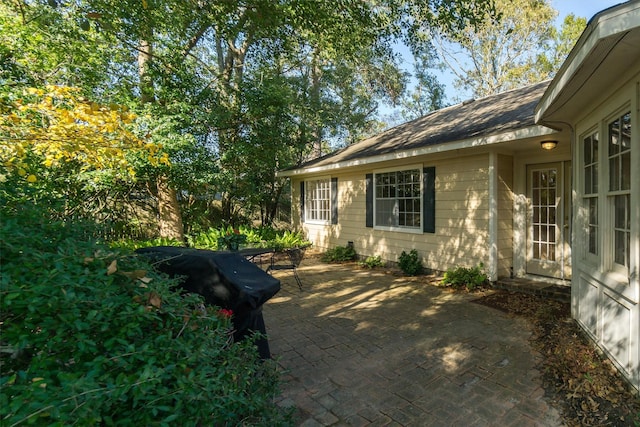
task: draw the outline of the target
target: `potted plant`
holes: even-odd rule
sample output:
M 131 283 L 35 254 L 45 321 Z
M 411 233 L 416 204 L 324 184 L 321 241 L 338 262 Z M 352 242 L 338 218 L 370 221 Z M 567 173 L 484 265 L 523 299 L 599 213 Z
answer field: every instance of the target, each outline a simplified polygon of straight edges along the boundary
M 233 229 L 233 232 L 228 232 L 224 235 L 218 238 L 218 249 L 224 249 L 233 251 L 237 251 L 240 245 L 246 243 L 247 239 L 246 235 L 240 233 L 238 229 Z

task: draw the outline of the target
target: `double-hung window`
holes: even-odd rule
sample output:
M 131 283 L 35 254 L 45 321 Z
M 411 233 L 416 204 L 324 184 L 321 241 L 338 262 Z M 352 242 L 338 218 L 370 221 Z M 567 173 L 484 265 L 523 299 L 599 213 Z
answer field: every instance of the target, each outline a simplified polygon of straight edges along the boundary
M 583 174 L 584 186 L 583 197 L 584 205 L 587 211 L 587 242 L 585 250 L 588 254 L 598 255 L 599 251 L 598 246 L 598 181 L 598 147 L 599 137 L 597 131 L 583 138 Z
M 420 168 L 375 173 L 375 198 L 374 207 L 375 227 L 383 227 L 421 230 L 421 218 L 422 196 L 421 186 L 422 180 Z
M 324 223 L 329 223 L 331 216 L 331 183 L 329 178 L 323 178 L 325 179 L 320 179 L 305 181 L 305 194 L 304 196 L 306 200 L 305 207 L 305 218 L 307 222 Z
M 609 225 L 611 234 L 610 239 L 614 268 L 624 267 L 629 268 L 630 262 L 631 210 L 630 202 L 631 194 L 631 113 L 627 112 L 615 118 L 608 125 L 608 151 L 609 183 L 607 202 L 611 213 L 612 220 Z

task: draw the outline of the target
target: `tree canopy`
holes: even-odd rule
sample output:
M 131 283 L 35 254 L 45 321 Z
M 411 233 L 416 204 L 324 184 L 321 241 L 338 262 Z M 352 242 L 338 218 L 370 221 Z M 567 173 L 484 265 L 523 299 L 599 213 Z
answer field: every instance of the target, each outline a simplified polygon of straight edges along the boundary
M 503 0 L 495 0 L 495 14 L 487 14 L 479 24 L 452 31 L 446 27 L 430 29 L 430 33 L 447 68 L 455 75 L 454 87 L 470 92 L 475 97 L 482 97 L 552 78 L 586 25 L 586 20 L 570 15 L 565 19 L 561 31 L 556 30 L 553 22 L 558 13 L 547 0 L 529 0 L 525 1 Z
M 84 167 L 126 168 L 128 173 L 111 173 L 101 189 L 113 184 L 114 177 L 136 193 L 138 199 L 153 198 L 158 220 L 158 235 L 182 239 L 185 225 L 207 227 L 207 221 L 229 223 L 258 218 L 267 225 L 273 221 L 288 184 L 275 176 L 275 171 L 321 154 L 338 142 L 347 144 L 381 128 L 375 112 L 381 99 L 395 102 L 403 97 L 407 78 L 392 48 L 394 41 L 404 37 L 416 51 L 424 54 L 428 41 L 415 36 L 423 27 L 465 28 L 492 11 L 491 1 L 442 1 L 386 0 L 368 3 L 354 0 L 328 1 L 272 0 L 209 2 L 194 0 L 141 1 L 83 0 L 71 2 L 52 0 L 18 0 L 0 5 L 0 76 L 2 97 L 10 107 L 29 86 L 45 99 L 58 97 L 51 88 L 73 87 L 74 106 L 65 107 L 66 114 L 84 111 L 82 105 L 93 106 L 91 119 L 103 114 L 118 115 L 118 140 L 107 132 L 97 140 L 111 146 L 88 154 L 79 149 L 81 140 L 87 141 L 92 137 L 68 133 L 55 138 L 68 140 L 56 153 L 41 151 L 48 165 L 55 166 L 55 158 L 89 159 L 91 155 L 107 157 L 126 150 L 128 163 L 85 161 Z M 92 122 L 79 116 L 58 117 L 54 107 L 48 113 L 54 124 L 66 120 L 83 124 L 82 131 L 88 133 Z M 424 100 L 436 94 L 440 87 L 423 73 L 425 92 L 416 99 L 423 109 Z M 127 144 L 148 149 L 152 155 L 133 155 Z M 10 141 L 33 139 L 25 128 Z M 89 191 L 83 182 L 77 187 Z

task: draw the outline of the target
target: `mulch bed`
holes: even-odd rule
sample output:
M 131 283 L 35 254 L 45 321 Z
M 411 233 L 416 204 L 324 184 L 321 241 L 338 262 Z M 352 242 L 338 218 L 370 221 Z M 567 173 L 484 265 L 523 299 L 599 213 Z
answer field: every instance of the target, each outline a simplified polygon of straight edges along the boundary
M 497 309 L 514 316 L 521 316 L 530 320 L 533 327 L 531 342 L 534 348 L 542 354 L 543 358 L 539 368 L 543 375 L 543 384 L 547 396 L 562 412 L 565 423 L 569 426 L 640 426 L 640 398 L 620 375 L 609 360 L 604 357 L 593 343 L 589 341 L 575 321 L 571 319 L 569 304 L 534 295 L 499 290 L 492 292 L 486 292 L 474 302 Z

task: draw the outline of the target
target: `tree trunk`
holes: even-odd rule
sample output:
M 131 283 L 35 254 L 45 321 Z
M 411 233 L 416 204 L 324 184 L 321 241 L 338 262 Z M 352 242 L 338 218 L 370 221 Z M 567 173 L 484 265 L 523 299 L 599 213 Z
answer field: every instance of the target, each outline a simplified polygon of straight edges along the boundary
M 158 204 L 158 221 L 160 237 L 175 239 L 184 242 L 184 227 L 175 189 L 171 187 L 169 180 L 166 176 L 159 176 L 156 181 Z M 153 49 L 152 44 L 147 40 L 151 40 L 152 31 L 148 30 L 145 39 L 139 41 L 138 52 L 138 68 L 140 83 L 141 104 L 146 104 L 155 102 L 154 85 L 149 71 L 150 67 L 150 63 L 153 59 Z
M 171 238 L 184 242 L 184 229 L 180 210 L 175 189 L 171 187 L 166 177 L 162 176 L 157 179 L 157 192 L 158 202 L 159 220 L 158 218 L 160 236 L 164 238 Z
M 312 128 L 312 158 L 318 158 L 322 156 L 322 141 L 323 137 L 322 124 L 321 125 L 322 120 L 319 115 L 321 107 L 321 84 L 322 70 L 320 66 L 317 52 L 314 52 L 311 64 L 311 103 L 314 114 L 314 118 Z

